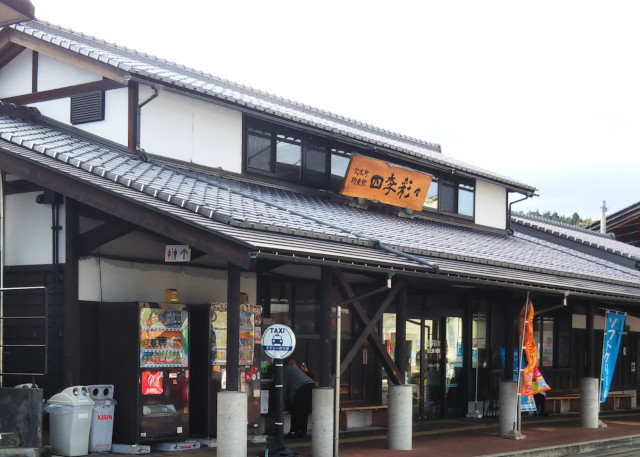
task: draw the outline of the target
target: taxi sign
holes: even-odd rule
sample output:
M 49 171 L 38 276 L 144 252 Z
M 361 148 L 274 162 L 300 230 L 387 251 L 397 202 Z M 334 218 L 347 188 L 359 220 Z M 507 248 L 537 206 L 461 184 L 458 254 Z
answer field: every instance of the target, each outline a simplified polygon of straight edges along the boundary
M 283 359 L 291 355 L 295 349 L 296 341 L 295 334 L 288 326 L 281 324 L 274 324 L 266 328 L 262 336 L 262 345 L 265 352 L 269 357 L 276 359 Z

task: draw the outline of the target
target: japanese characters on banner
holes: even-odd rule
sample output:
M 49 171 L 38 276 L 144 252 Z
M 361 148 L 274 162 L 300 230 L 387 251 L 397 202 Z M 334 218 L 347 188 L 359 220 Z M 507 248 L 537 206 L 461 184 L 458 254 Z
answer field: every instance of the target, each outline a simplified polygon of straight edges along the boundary
M 602 385 L 600 402 L 604 403 L 607 398 L 616 363 L 625 323 L 626 313 L 622 313 L 613 311 L 607 311 L 606 316 L 606 324 L 604 336 L 601 370 L 601 381 Z
M 550 390 L 539 369 L 538 364 L 537 348 L 533 332 L 534 308 L 530 299 L 523 307 L 520 313 L 520 320 L 519 331 L 520 339 L 524 344 L 522 350 L 525 356 L 522 360 L 523 365 L 526 359 L 526 364 L 522 369 L 521 374 L 520 395 L 530 397 L 538 393 Z M 523 330 L 524 332 L 524 340 L 523 337 Z
M 381 202 L 387 204 L 421 211 L 432 179 L 431 175 L 402 167 L 390 165 L 385 162 L 358 155 L 352 155 L 341 194 L 354 197 L 360 197 Z

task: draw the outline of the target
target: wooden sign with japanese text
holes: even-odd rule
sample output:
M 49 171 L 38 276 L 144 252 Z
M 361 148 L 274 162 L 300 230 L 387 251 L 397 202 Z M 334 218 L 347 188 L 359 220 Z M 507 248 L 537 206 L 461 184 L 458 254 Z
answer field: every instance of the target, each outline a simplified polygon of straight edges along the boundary
M 427 192 L 433 178 L 428 174 L 395 165 L 390 165 L 386 162 L 358 155 L 352 155 L 341 194 L 354 197 L 360 197 L 371 200 L 375 200 L 387 204 L 417 210 L 422 210 Z

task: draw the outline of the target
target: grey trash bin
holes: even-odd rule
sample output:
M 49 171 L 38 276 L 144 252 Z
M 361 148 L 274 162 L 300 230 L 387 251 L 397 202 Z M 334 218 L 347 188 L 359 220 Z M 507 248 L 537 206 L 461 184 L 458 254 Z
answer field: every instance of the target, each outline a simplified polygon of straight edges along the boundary
M 89 396 L 94 402 L 93 414 L 91 422 L 91 428 L 89 438 L 89 452 L 94 453 L 109 453 L 111 450 L 113 429 L 114 413 L 116 402 L 113 398 L 114 394 L 114 385 L 88 385 Z
M 50 416 L 50 444 L 52 448 L 52 453 L 65 456 L 79 456 L 88 454 L 88 445 L 94 401 L 89 396 L 87 386 L 72 386 L 53 396 L 47 401 L 46 410 Z

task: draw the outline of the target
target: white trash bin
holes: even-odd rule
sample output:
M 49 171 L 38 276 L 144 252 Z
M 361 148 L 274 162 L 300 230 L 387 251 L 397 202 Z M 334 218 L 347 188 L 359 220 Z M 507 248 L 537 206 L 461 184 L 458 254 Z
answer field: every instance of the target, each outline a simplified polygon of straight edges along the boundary
M 94 401 L 94 405 L 89 438 L 89 445 L 88 449 L 90 453 L 107 453 L 111 452 L 113 429 L 114 413 L 116 402 L 113 398 L 114 392 L 114 385 L 87 385 L 90 398 Z
M 47 401 L 46 410 L 50 416 L 50 444 L 52 448 L 52 453 L 69 457 L 87 455 L 89 438 L 94 402 L 90 397 L 86 386 L 72 386 L 53 396 Z

